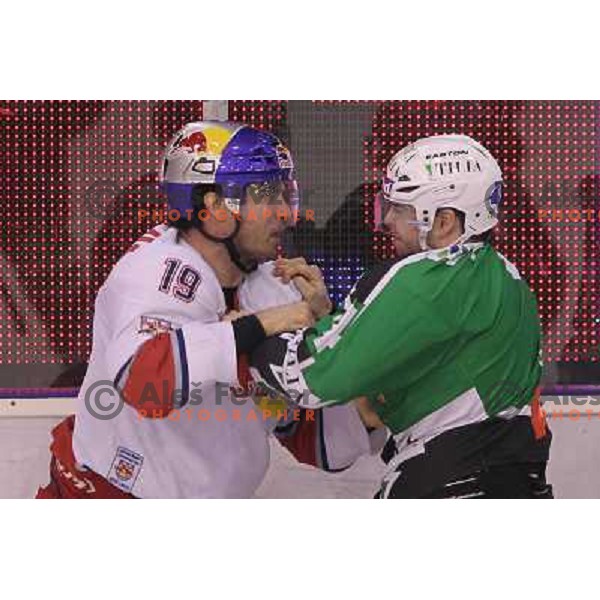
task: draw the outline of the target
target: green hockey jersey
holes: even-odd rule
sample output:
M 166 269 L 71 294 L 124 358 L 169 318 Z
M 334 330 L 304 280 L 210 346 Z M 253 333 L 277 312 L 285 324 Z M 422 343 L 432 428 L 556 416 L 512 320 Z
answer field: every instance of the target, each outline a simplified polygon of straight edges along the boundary
M 372 402 L 373 407 L 394 435 L 414 429 L 422 439 L 458 426 L 483 421 L 492 416 L 510 416 L 522 413 L 532 399 L 541 377 L 541 333 L 535 297 L 514 266 L 489 244 L 467 243 L 439 250 L 423 252 L 395 262 L 385 263 L 368 272 L 355 286 L 341 309 L 319 321 L 314 328 L 270 338 L 254 353 L 252 360 L 253 374 L 269 386 L 285 393 L 306 408 L 347 402 L 363 395 L 373 399 L 383 395 L 384 402 Z

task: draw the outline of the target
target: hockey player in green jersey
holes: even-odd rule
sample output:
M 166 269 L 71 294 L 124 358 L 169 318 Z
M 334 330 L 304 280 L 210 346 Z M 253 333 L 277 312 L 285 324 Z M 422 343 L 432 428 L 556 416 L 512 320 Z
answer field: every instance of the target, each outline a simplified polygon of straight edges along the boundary
M 553 497 L 545 475 L 551 439 L 538 399 L 541 373 L 541 333 L 535 297 L 514 267 L 490 243 L 491 230 L 497 225 L 502 193 L 502 173 L 495 159 L 481 144 L 464 135 L 445 135 L 421 139 L 398 152 L 390 161 L 376 205 L 386 232 L 391 236 L 398 257 L 371 270 L 357 282 L 341 309 L 318 321 L 314 327 L 268 339 L 252 356 L 253 375 L 306 408 L 345 403 L 364 396 L 371 409 L 363 411 L 367 425 L 385 424 L 391 434 L 381 455 L 389 467 L 377 496 L 382 498 L 503 497 Z M 285 280 L 293 278 L 307 300 L 322 284 L 318 270 L 299 260 L 279 261 L 276 272 Z

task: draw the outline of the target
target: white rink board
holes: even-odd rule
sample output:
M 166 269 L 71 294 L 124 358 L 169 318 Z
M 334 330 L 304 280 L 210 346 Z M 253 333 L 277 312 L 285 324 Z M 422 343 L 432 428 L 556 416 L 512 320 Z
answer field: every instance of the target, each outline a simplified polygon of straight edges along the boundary
M 32 498 L 39 485 L 47 482 L 48 473 L 50 430 L 63 416 L 72 412 L 75 399 L 40 399 L 13 401 L 0 401 L 0 445 L 0 498 Z M 585 411 L 596 407 L 576 406 L 580 412 L 578 418 L 567 412 L 575 406 L 563 406 L 563 418 L 549 421 L 554 437 L 548 474 L 557 498 L 600 498 L 600 413 L 594 411 L 588 415 Z M 260 498 L 370 498 L 377 491 L 379 478 L 385 467 L 377 457 L 363 457 L 350 469 L 342 473 L 328 474 L 298 463 L 273 440 L 271 468 L 256 495 Z M 560 404 L 545 402 L 547 411 L 559 409 Z M 38 416 L 43 408 L 48 416 Z

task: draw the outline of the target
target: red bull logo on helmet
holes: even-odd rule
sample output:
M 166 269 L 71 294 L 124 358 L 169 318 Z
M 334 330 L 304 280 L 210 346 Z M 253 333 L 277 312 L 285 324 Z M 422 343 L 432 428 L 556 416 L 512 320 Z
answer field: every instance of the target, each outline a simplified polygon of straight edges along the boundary
M 222 126 L 218 124 L 196 124 L 183 130 L 170 147 L 170 152 L 175 156 L 180 155 L 180 159 L 185 157 L 186 167 L 197 173 L 207 176 L 213 176 L 216 172 L 222 153 L 237 129 Z M 191 159 L 191 163 L 188 162 L 188 155 Z
M 207 139 L 203 132 L 197 131 L 185 136 L 183 136 L 174 142 L 173 146 L 173 150 L 183 150 L 189 153 L 200 154 L 207 151 Z

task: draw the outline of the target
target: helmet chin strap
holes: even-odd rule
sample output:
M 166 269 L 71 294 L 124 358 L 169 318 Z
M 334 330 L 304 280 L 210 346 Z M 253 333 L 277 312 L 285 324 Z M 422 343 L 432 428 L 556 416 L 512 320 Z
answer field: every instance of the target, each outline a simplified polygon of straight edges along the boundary
M 422 221 L 412 221 L 410 222 L 418 227 L 418 238 L 420 247 L 422 251 L 427 251 L 434 249 L 428 245 L 427 240 L 427 234 L 431 231 L 431 227 L 426 224 Z M 455 241 L 448 245 L 449 246 L 460 245 L 466 243 L 470 237 L 466 232 L 461 235 Z
M 432 228 L 422 221 L 415 220 L 408 223 L 416 226 L 418 230 L 418 237 L 419 245 L 422 251 L 428 251 L 433 249 L 427 244 L 427 235 Z
M 234 240 L 240 230 L 241 222 L 236 220 L 234 233 L 225 238 L 220 238 L 212 235 L 205 231 L 203 227 L 198 230 L 208 239 L 214 242 L 223 244 L 227 250 L 228 253 L 231 260 L 243 273 L 248 274 L 256 270 L 258 266 L 258 261 L 253 261 L 249 264 L 245 263 L 242 258 L 236 245 Z
M 420 246 L 422 251 L 428 251 L 432 249 L 427 243 L 427 235 L 431 229 L 426 227 L 422 225 L 419 225 L 419 235 L 418 237 Z
M 427 244 L 427 235 L 431 229 L 426 228 L 426 227 L 419 223 L 418 225 L 419 229 L 419 243 L 422 251 L 427 251 L 434 249 Z M 454 241 L 447 246 L 449 247 L 458 246 L 467 242 L 469 238 L 468 234 L 464 233 Z M 414 223 L 417 224 L 417 222 Z

